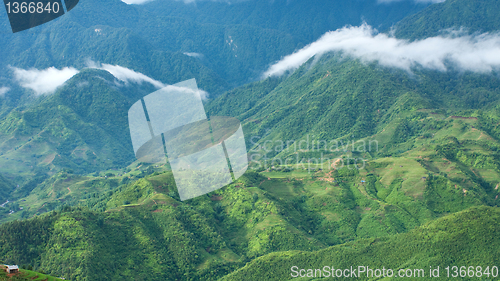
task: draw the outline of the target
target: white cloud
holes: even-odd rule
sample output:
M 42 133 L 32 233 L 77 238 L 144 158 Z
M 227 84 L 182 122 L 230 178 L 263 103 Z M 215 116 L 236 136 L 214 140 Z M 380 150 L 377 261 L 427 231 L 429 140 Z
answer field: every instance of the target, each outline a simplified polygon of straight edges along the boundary
M 56 89 L 79 72 L 77 69 L 70 67 L 66 67 L 60 70 L 53 67 L 48 68 L 44 70 L 32 69 L 27 70 L 11 67 L 14 72 L 15 79 L 22 87 L 31 89 L 38 95 L 53 93 Z M 107 71 L 120 81 L 127 83 L 131 82 L 140 84 L 144 82 L 150 83 L 157 88 L 163 88 L 169 86 L 143 74 L 118 65 L 103 64 L 99 64 L 89 60 L 87 64 L 89 68 L 99 69 Z M 198 93 L 202 99 L 208 99 L 208 93 L 202 90 L 198 90 Z M 0 96 L 3 95 L 11 89 L 7 87 L 0 87 Z M 78 84 L 79 87 L 89 82 L 82 82 Z
M 192 57 L 198 58 L 200 59 L 204 57 L 204 55 L 200 53 L 190 52 L 187 52 L 183 53 L 184 55 Z
M 121 0 L 124 2 L 128 4 L 141 4 L 152 1 L 153 0 Z
M 89 68 L 93 68 L 97 69 L 106 70 L 118 79 L 126 83 L 132 82 L 140 84 L 143 82 L 147 82 L 153 85 L 158 88 L 162 88 L 167 86 L 161 82 L 151 78 L 143 74 L 127 68 L 117 65 L 103 64 L 99 64 L 92 61 L 88 61 L 87 64 Z
M 142 82 L 146 82 L 151 84 L 157 88 L 171 87 L 161 82 L 147 76 L 143 74 L 127 68 L 120 66 L 116 65 L 102 64 L 96 63 L 90 60 L 87 63 L 88 67 L 91 68 L 104 70 L 110 72 L 113 76 L 122 81 L 126 83 L 131 82 L 141 84 Z M 202 90 L 198 90 L 198 93 L 203 100 L 208 99 L 208 93 Z
M 208 99 L 209 94 L 205 91 L 199 89 L 197 90 L 196 91 L 190 88 L 185 87 L 181 87 L 170 85 L 169 85 L 165 87 L 165 90 L 169 91 L 173 91 L 183 93 L 189 93 L 198 95 L 202 100 L 204 100 Z
M 500 33 L 487 33 L 479 35 L 463 35 L 458 37 L 451 35 L 434 37 L 412 42 L 395 38 L 385 34 L 378 33 L 370 26 L 365 24 L 359 27 L 345 27 L 325 34 L 320 39 L 273 65 L 264 73 L 264 77 L 281 75 L 290 70 L 294 70 L 314 56 L 334 51 L 341 52 L 345 55 L 360 59 L 365 62 L 372 62 L 377 61 L 380 65 L 399 68 L 408 71 L 415 66 L 420 66 L 430 69 L 445 71 L 452 65 L 460 70 L 479 72 L 489 72 L 500 67 Z
M 60 70 L 52 67 L 42 70 L 35 69 L 35 68 L 27 70 L 21 69 L 15 67 L 11 67 L 13 70 L 15 79 L 22 87 L 32 89 L 36 95 L 49 94 L 54 92 L 58 87 L 62 85 L 68 80 L 79 72 L 77 69 L 70 67 L 66 67 Z
M 5 95 L 9 90 L 10 92 L 10 88 L 8 87 L 1 87 L 0 90 L 0 96 L 1 96 Z

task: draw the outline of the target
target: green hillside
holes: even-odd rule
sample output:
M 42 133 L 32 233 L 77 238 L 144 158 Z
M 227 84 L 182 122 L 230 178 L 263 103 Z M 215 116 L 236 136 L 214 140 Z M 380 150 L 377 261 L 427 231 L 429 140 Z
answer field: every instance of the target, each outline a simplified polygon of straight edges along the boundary
M 320 269 L 326 266 L 344 269 L 359 265 L 375 269 L 393 269 L 395 276 L 401 268 L 406 275 L 406 270 L 410 269 L 412 277 L 418 274 L 414 269 L 424 269 L 423 274 L 413 280 L 424 280 L 435 279 L 430 277 L 429 269 L 439 267 L 440 274 L 438 280 L 453 280 L 454 271 L 451 266 L 472 266 L 475 275 L 477 270 L 476 265 L 482 264 L 481 278 L 462 278 L 458 275 L 461 280 L 495 280 L 482 273 L 491 271 L 492 266 L 498 267 L 500 242 L 497 236 L 499 229 L 500 212 L 497 208 L 477 207 L 444 217 L 403 234 L 391 236 L 380 239 L 365 239 L 356 241 L 314 252 L 294 251 L 268 254 L 251 262 L 241 269 L 220 280 L 291 280 L 291 267 L 299 265 L 303 268 Z M 376 277 L 368 278 L 363 274 L 360 280 L 372 280 Z M 322 278 L 301 278 L 301 280 L 319 280 Z M 448 279 L 445 267 L 450 267 Z M 382 278 L 379 280 L 389 280 L 389 278 Z M 488 265 L 490 270 L 485 271 Z
M 482 0 L 448 0 L 444 2 L 432 5 L 421 11 L 404 19 L 396 24 L 395 29 L 395 34 L 398 38 L 419 39 L 436 36 L 449 29 L 459 30 L 463 28 L 464 32 L 471 34 L 476 32 L 481 33 L 500 30 L 500 16 L 498 12 L 500 8 L 500 1 L 496 0 L 480 1 Z
M 375 0 L 345 1 L 238 1 L 230 4 L 217 1 L 152 1 L 143 5 L 127 5 L 117 0 L 85 0 L 64 17 L 20 35 L 2 35 L 0 61 L 0 86 L 12 87 L 0 100 L 0 205 L 0 264 L 16 264 L 23 268 L 22 275 L 8 279 L 0 272 L 0 280 L 51 279 L 56 276 L 71 280 L 292 280 L 292 267 L 309 268 L 364 266 L 380 268 L 423 270 L 426 277 L 408 280 L 427 280 L 430 267 L 440 268 L 440 280 L 468 278 L 446 278 L 446 266 L 481 266 L 481 276 L 474 280 L 495 280 L 493 266 L 500 266 L 500 209 L 500 79 L 497 72 L 488 74 L 463 71 L 434 71 L 415 66 L 411 73 L 331 53 L 312 58 L 293 73 L 257 81 L 267 66 L 316 39 L 326 31 L 365 20 L 383 31 L 410 13 L 395 27 L 399 38 L 416 39 L 437 35 L 442 29 L 464 26 L 471 32 L 496 31 L 497 0 L 479 1 L 448 0 L 442 4 L 415 4 L 410 0 L 386 5 Z M 243 125 L 250 165 L 246 173 L 230 185 L 194 199 L 181 202 L 169 163 L 149 164 L 135 161 L 128 128 L 127 112 L 131 105 L 156 89 L 150 84 L 122 83 L 105 70 L 83 69 L 89 60 L 124 66 L 169 84 L 196 77 L 200 87 L 210 93 L 212 99 L 204 102 L 209 116 L 235 116 Z M 7 66 L 30 68 L 74 66 L 82 70 L 52 94 L 37 97 L 11 80 L 12 72 Z M 5 15 L 0 15 L 0 26 L 5 27 Z M 389 280 L 380 277 L 359 279 L 364 280 Z M 313 276 L 298 280 L 320 280 Z
M 140 97 L 138 93 L 133 96 L 128 96 L 114 87 L 114 77 L 105 71 L 89 70 L 77 75 L 55 94 L 38 100 L 27 109 L 22 110 L 14 110 L 5 117 L 1 123 L 0 128 L 2 142 L 1 155 L 3 172 L 7 173 L 30 172 L 36 171 L 37 166 L 45 166 L 48 170 L 54 167 L 54 163 L 60 162 L 59 166 L 63 167 L 87 170 L 101 167 L 107 163 L 94 163 L 97 154 L 107 154 L 99 158 L 111 158 L 106 165 L 125 163 L 131 158 L 130 154 L 123 154 L 131 148 L 123 145 L 129 145 L 126 114 L 131 104 Z M 19 162 L 15 165 L 7 164 L 13 161 Z
M 130 106 L 143 96 L 156 90 L 148 84 L 116 87 L 115 78 L 104 70 L 84 70 L 69 81 L 54 94 L 31 102 L 31 107 L 14 109 L 0 123 L 0 165 L 3 175 L 19 186 L 12 195 L 11 199 L 27 196 L 36 186 L 62 169 L 67 169 L 79 174 L 86 174 L 104 170 L 126 167 L 135 159 L 128 130 L 127 112 Z
M 449 216 L 470 207 L 488 204 L 492 195 L 473 183 L 467 192 L 453 186 L 452 180 L 435 174 L 422 181 L 419 174 L 427 172 L 416 161 L 405 158 L 388 159 L 371 162 L 366 169 L 357 170 L 341 169 L 310 172 L 298 169 L 266 172 L 260 174 L 249 172 L 237 182 L 225 188 L 186 202 L 179 202 L 171 172 L 158 172 L 129 184 L 116 185 L 111 189 L 96 184 L 89 189 L 89 179 L 85 185 L 74 184 L 83 180 L 67 174 L 57 185 L 67 182 L 71 190 L 66 198 L 94 190 L 78 207 L 60 207 L 55 211 L 28 220 L 5 223 L 0 226 L 0 241 L 11 246 L 2 248 L 0 254 L 7 263 L 14 263 L 73 280 L 129 279 L 140 280 L 188 280 L 192 279 L 215 280 L 239 268 L 246 269 L 268 257 L 289 256 L 277 252 L 297 250 L 315 251 L 346 243 L 340 249 L 360 248 L 356 253 L 364 252 L 363 248 L 378 241 L 387 241 L 383 245 L 399 248 L 398 244 L 407 239 L 433 247 L 434 231 L 425 232 L 427 238 L 414 234 L 437 225 L 452 233 L 439 236 L 458 245 L 471 247 L 470 254 L 456 261 L 465 262 L 481 258 L 474 253 L 488 253 L 484 247 L 490 244 L 493 250 L 499 239 L 478 225 L 495 225 L 498 218 L 497 209 L 484 207 Z M 395 261 L 412 265 L 412 257 L 430 257 L 415 264 L 424 266 L 440 249 L 431 251 L 424 247 L 415 252 L 408 251 L 406 259 Z M 473 243 L 463 243 L 464 237 L 454 233 L 445 221 L 452 225 L 473 223 L 462 227 L 476 232 L 468 234 L 479 239 Z M 108 269 L 105 279 L 92 269 L 97 263 Z M 267 270 L 255 270 L 248 278 L 260 279 Z M 369 260 L 369 255 L 353 255 L 351 262 Z M 382 248 L 374 260 L 384 261 Z M 104 180 L 110 183 L 117 181 L 117 177 Z M 314 254 L 320 257 L 330 250 Z M 475 219 L 470 221 L 468 214 L 474 214 Z M 399 177 L 402 173 L 406 176 L 403 182 Z M 392 236 L 408 232 L 408 236 Z M 27 202 L 25 212 L 31 211 Z M 439 259 L 441 265 L 449 260 Z M 498 255 L 491 254 L 486 261 Z M 462 228 L 454 228 L 460 233 Z
M 8 198 L 14 187 L 12 183 L 4 177 L 1 174 L 0 176 L 0 199 L 1 203 L 0 204 L 4 203 Z
M 3 271 L 4 270 L 0 271 L 0 280 L 18 281 L 31 280 L 37 280 L 42 281 L 40 280 L 51 281 L 56 281 L 61 280 L 61 278 L 53 277 L 46 274 L 25 269 L 20 269 L 20 271 L 21 272 L 10 275 Z
M 498 104 L 500 81 L 495 75 L 482 75 L 470 73 L 445 73 L 434 71 L 418 71 L 411 77 L 406 72 L 381 68 L 374 64 L 367 65 L 354 60 L 341 60 L 336 56 L 326 56 L 313 66 L 306 64 L 286 79 L 278 80 L 273 78 L 227 92 L 206 106 L 211 116 L 234 116 L 243 121 L 249 147 L 254 148 L 268 140 L 268 156 L 274 156 L 280 152 L 282 157 L 297 152 L 289 150 L 274 147 L 289 142 L 298 144 L 309 137 L 309 144 L 315 142 L 320 145 L 320 150 L 328 150 L 324 143 L 338 140 L 346 141 L 377 140 L 381 149 L 370 154 L 374 157 L 401 153 L 418 144 L 418 138 L 426 134 L 433 134 L 451 122 L 442 119 L 450 116 L 475 117 L 492 114 L 496 116 L 492 106 Z M 488 121 L 480 117 L 479 127 L 486 129 Z

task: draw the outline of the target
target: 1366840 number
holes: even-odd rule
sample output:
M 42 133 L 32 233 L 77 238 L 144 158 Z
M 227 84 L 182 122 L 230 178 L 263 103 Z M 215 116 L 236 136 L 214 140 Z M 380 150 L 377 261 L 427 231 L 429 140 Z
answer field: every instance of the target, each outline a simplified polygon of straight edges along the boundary
M 496 266 L 491 266 L 493 267 L 488 266 L 485 268 L 478 266 L 477 267 L 471 266 L 468 267 L 464 266 L 459 267 L 457 266 L 453 266 L 451 267 L 449 266 L 445 268 L 448 278 L 451 277 L 455 278 L 459 277 L 461 278 L 468 277 L 472 278 L 474 277 L 478 278 L 485 277 L 490 277 L 497 278 L 499 275 L 499 268 Z
M 7 12 L 10 14 L 20 14 L 18 13 L 24 14 L 28 13 L 33 14 L 52 13 L 57 14 L 60 10 L 60 4 L 57 2 L 50 2 L 46 3 L 40 2 L 6 2 Z

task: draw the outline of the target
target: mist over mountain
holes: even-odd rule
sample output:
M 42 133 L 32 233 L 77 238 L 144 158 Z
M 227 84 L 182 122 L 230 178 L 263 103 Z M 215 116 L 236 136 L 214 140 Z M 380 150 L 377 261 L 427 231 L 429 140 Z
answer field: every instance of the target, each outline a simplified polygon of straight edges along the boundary
M 165 83 L 177 83 L 172 74 L 186 74 L 177 69 L 179 65 L 191 65 L 191 75 L 195 75 L 202 87 L 208 91 L 219 91 L 228 89 L 228 85 L 235 86 L 257 79 L 270 63 L 316 39 L 328 30 L 334 30 L 348 24 L 359 25 L 363 20 L 379 28 L 386 29 L 406 15 L 422 9 L 425 5 L 408 2 L 386 5 L 379 4 L 374 1 L 355 1 L 348 4 L 343 1 L 317 1 L 310 3 L 299 1 L 246 1 L 232 4 L 208 1 L 189 4 L 176 1 L 155 1 L 142 5 L 129 5 L 117 0 L 97 1 L 83 1 L 69 13 L 47 24 L 19 34 L 8 34 L 8 22 L 5 14 L 0 15 L 3 31 L 0 72 L 3 77 L 10 73 L 6 66 L 43 69 L 69 67 L 82 68 L 88 59 L 103 63 L 127 67 Z M 196 73 L 204 68 L 212 69 L 215 81 L 204 81 L 205 76 Z M 202 58 L 182 55 L 186 53 L 203 54 Z

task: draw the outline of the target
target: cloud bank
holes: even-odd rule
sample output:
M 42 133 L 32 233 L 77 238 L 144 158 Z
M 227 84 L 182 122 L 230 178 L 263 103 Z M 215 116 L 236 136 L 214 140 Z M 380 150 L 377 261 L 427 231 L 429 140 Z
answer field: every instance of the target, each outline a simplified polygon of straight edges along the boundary
M 77 69 L 70 67 L 66 67 L 60 70 L 53 67 L 48 68 L 43 70 L 33 69 L 26 70 L 14 67 L 10 67 L 14 72 L 14 77 L 20 86 L 33 90 L 36 95 L 49 94 L 53 93 L 58 88 L 75 75 L 79 73 Z M 133 70 L 117 65 L 103 64 L 99 64 L 92 61 L 87 61 L 88 68 L 104 70 L 109 72 L 117 79 L 125 83 L 125 84 L 132 83 L 140 84 L 144 82 L 149 83 L 159 89 L 169 86 L 168 85 Z M 204 100 L 208 98 L 208 93 L 202 90 L 198 90 L 197 94 Z M 7 87 L 0 87 L 0 96 L 8 92 L 11 89 Z M 79 85 L 86 82 L 82 82 Z
M 167 86 L 161 82 L 151 78 L 141 73 L 135 71 L 128 68 L 117 65 L 103 64 L 99 64 L 92 61 L 88 61 L 86 65 L 90 68 L 99 69 L 107 71 L 112 74 L 116 78 L 126 83 L 133 82 L 139 84 L 143 82 L 147 82 L 158 88 L 162 88 Z
M 25 70 L 14 67 L 10 67 L 14 70 L 14 78 L 22 87 L 30 89 L 34 91 L 36 95 L 48 94 L 53 93 L 56 89 L 62 85 L 68 80 L 79 72 L 77 69 L 70 67 L 66 67 L 60 70 L 53 67 L 48 68 L 43 70 L 34 69 Z
M 204 58 L 204 55 L 200 53 L 190 52 L 187 52 L 183 53 L 183 54 L 190 57 L 194 57 L 200 59 Z
M 0 96 L 1 96 L 5 95 L 9 90 L 10 92 L 10 88 L 8 87 L 1 87 L 0 90 Z
M 104 64 L 99 64 L 92 61 L 88 61 L 87 64 L 89 68 L 99 69 L 107 71 L 111 73 L 114 77 L 123 82 L 127 83 L 131 82 L 140 84 L 144 82 L 150 83 L 158 89 L 166 87 L 172 87 L 136 71 L 120 66 L 116 65 Z M 209 94 L 202 90 L 198 90 L 197 94 L 204 100 L 208 99 Z
M 287 71 L 294 70 L 316 55 L 320 55 L 330 52 L 341 52 L 347 56 L 358 58 L 365 62 L 372 62 L 377 61 L 382 66 L 399 68 L 411 72 L 412 67 L 419 66 L 429 69 L 445 71 L 451 66 L 455 67 L 461 70 L 485 73 L 500 68 L 500 33 L 487 33 L 479 35 L 463 35 L 458 37 L 451 35 L 434 37 L 412 42 L 391 37 L 386 34 L 379 33 L 367 24 L 357 27 L 346 27 L 325 34 L 317 41 L 290 55 L 273 65 L 264 73 L 264 77 L 283 75 Z

